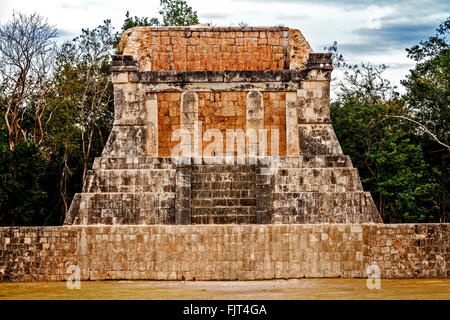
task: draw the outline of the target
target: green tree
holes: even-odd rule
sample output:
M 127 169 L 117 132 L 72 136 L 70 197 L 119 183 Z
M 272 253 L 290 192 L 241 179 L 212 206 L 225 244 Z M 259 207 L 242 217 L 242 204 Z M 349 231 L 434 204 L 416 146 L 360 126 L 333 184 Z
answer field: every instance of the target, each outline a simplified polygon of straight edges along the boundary
M 422 149 L 415 136 L 416 131 L 410 122 L 400 122 L 395 117 L 407 114 L 405 101 L 399 98 L 393 86 L 383 76 L 386 66 L 373 66 L 369 64 L 364 64 L 349 67 L 338 85 L 337 98 L 331 105 L 331 114 L 335 130 L 345 154 L 350 155 L 353 163 L 359 170 L 362 182 L 366 191 L 370 191 L 385 222 L 419 222 L 432 221 L 436 219 L 435 193 L 439 186 L 436 181 L 438 174 L 425 162 Z
M 58 97 L 53 101 L 56 110 L 52 130 L 53 137 L 52 144 L 53 151 L 60 155 L 61 173 L 59 184 L 59 192 L 63 201 L 65 214 L 67 212 L 73 192 L 69 192 L 68 181 L 69 177 L 80 173 L 82 182 L 88 169 L 92 164 L 93 158 L 101 153 L 112 125 L 113 117 L 113 95 L 110 72 L 110 56 L 114 49 L 114 45 L 117 35 L 111 26 L 110 20 L 105 20 L 103 24 L 92 30 L 83 29 L 81 35 L 69 42 L 64 43 L 58 57 L 57 72 L 57 82 Z
M 450 46 L 447 41 L 447 37 L 450 32 L 450 18 L 449 18 L 437 28 L 437 34 L 431 37 L 426 41 L 421 41 L 420 44 L 408 49 L 408 57 L 414 59 L 417 63 L 414 69 L 412 69 L 407 77 L 402 83 L 407 90 L 406 98 L 409 106 L 413 114 L 413 119 L 416 120 L 426 127 L 442 142 L 449 145 L 450 129 Z
M 197 24 L 199 23 L 197 12 L 192 9 L 185 0 L 160 0 L 160 8 L 159 13 L 161 16 L 161 22 L 158 18 L 136 17 L 130 17 L 128 10 L 122 28 L 122 32 L 130 28 L 140 26 L 187 26 Z
M 43 181 L 46 169 L 46 163 L 36 143 L 32 141 L 28 142 L 22 140 L 16 144 L 14 152 L 10 152 L 8 138 L 5 130 L 3 130 L 0 143 L 0 225 L 41 225 L 45 222 L 46 213 L 45 211 L 48 194 L 43 186 Z
M 374 185 L 371 189 L 377 196 L 380 210 L 385 222 L 430 222 L 435 220 L 436 208 L 433 202 L 435 191 L 440 187 L 436 182 L 436 175 L 424 161 L 421 146 L 411 142 L 411 134 L 395 124 L 382 130 L 380 139 L 372 142 L 366 154 L 366 165 L 371 174 L 361 180 L 367 185 Z
M 437 191 L 437 196 L 434 203 L 439 209 L 438 221 L 449 222 L 447 212 L 450 205 L 450 175 L 449 171 L 450 143 L 449 139 L 450 135 L 450 45 L 448 41 L 450 30 L 450 18 L 447 18 L 436 30 L 436 34 L 421 42 L 417 45 L 407 49 L 408 57 L 415 61 L 416 65 L 402 83 L 407 91 L 405 97 L 409 112 L 409 116 L 417 130 L 417 138 L 424 151 L 425 159 L 439 174 L 438 182 L 440 187 Z
M 136 16 L 134 17 L 130 17 L 129 15 L 129 11 L 126 12 L 126 17 L 123 24 L 122 29 L 122 31 L 124 31 L 131 28 L 141 26 L 159 26 L 160 24 L 157 18 L 153 18 L 149 19 L 145 17 L 140 18 Z
M 187 26 L 199 23 L 197 12 L 192 9 L 184 0 L 160 0 L 161 9 L 159 12 L 162 17 L 162 21 L 161 25 L 166 26 Z

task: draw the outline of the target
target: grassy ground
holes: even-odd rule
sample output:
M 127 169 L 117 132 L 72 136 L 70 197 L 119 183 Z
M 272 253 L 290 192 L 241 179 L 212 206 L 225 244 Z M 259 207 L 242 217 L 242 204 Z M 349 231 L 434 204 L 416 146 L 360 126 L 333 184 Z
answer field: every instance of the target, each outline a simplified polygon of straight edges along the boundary
M 24 283 L 0 283 L 0 299 L 140 299 L 186 299 L 190 300 L 203 299 L 324 299 L 450 299 L 450 279 L 403 279 L 399 280 L 381 279 L 381 290 L 369 290 L 366 285 L 366 279 L 300 279 L 298 280 L 243 281 L 113 281 L 89 281 L 81 282 L 81 290 L 69 290 L 64 282 Z

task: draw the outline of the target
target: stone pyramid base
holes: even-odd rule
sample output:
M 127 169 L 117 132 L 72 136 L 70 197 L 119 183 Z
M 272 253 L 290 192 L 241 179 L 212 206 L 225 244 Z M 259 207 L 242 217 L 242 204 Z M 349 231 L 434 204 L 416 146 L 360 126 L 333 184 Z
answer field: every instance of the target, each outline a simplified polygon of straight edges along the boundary
M 357 170 L 353 168 L 349 157 L 342 155 L 332 156 L 326 155 L 306 156 L 297 157 L 281 157 L 270 169 L 248 158 L 246 164 L 209 164 L 192 158 L 192 165 L 176 165 L 170 158 L 158 157 L 112 158 L 97 158 L 91 171 L 87 174 L 82 193 L 76 194 L 64 224 L 105 224 L 109 225 L 132 224 L 148 225 L 153 224 L 259 224 L 274 223 L 278 224 L 297 223 L 382 223 L 370 193 L 363 191 Z

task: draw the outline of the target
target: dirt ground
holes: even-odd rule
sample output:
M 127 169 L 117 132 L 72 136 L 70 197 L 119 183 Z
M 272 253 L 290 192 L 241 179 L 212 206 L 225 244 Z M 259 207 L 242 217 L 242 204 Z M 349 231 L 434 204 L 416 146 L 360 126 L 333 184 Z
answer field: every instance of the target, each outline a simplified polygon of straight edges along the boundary
M 42 299 L 46 300 L 61 299 L 153 299 L 162 300 L 185 299 L 191 300 L 204 299 L 224 300 L 233 299 L 280 299 L 284 300 L 311 299 L 427 299 L 450 299 L 450 279 L 381 279 L 381 288 L 369 290 L 366 279 L 295 279 L 291 280 L 245 281 L 82 281 L 80 289 L 68 289 L 66 282 L 22 283 L 0 283 L 0 300 L 23 299 Z

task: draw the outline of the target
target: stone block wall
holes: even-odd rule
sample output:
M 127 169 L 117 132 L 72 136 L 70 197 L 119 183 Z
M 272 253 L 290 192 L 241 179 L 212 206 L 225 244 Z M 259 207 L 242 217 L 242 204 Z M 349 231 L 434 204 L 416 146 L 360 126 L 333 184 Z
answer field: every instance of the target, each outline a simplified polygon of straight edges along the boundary
M 291 29 L 284 27 L 194 27 L 138 27 L 129 29 L 124 32 L 119 46 L 123 55 L 131 55 L 139 62 L 139 71 L 150 71 L 173 70 L 183 71 L 188 70 L 272 70 L 289 69 L 290 65 L 296 69 L 302 69 L 306 63 L 307 55 L 312 49 L 299 30 Z
M 175 224 L 176 177 L 177 169 L 168 158 L 151 158 L 146 156 L 133 158 L 96 158 L 92 170 L 88 170 L 82 193 L 76 194 L 65 220 L 65 224 Z
M 78 234 L 79 229 L 72 227 L 2 227 L 0 230 L 0 281 L 59 281 L 67 278 L 67 268 L 69 264 L 76 265 L 79 263 L 77 259 Z
M 195 109 L 196 113 L 195 121 L 201 122 L 201 132 L 203 137 L 208 129 L 217 129 L 222 133 L 223 139 L 223 152 L 225 152 L 227 147 L 227 130 L 233 130 L 236 132 L 241 129 L 244 136 L 248 126 L 247 115 L 247 108 L 246 104 L 248 92 L 242 91 L 238 92 L 220 91 L 216 92 L 199 92 L 196 94 L 197 98 Z M 181 124 L 183 115 L 180 106 L 182 102 L 181 94 L 176 92 L 157 93 L 158 103 L 158 155 L 162 157 L 170 157 L 172 149 L 180 142 L 177 140 L 172 140 L 172 133 L 179 128 L 186 127 Z M 271 130 L 278 130 L 278 156 L 286 156 L 286 92 L 264 92 L 261 96 L 261 129 L 267 129 L 267 155 L 271 156 Z M 207 147 L 210 141 L 203 141 L 201 151 L 203 153 Z M 244 150 L 246 156 L 249 150 Z
M 178 280 L 244 280 L 283 279 L 309 277 L 337 277 L 352 278 L 367 277 L 366 267 L 375 264 L 379 267 L 382 278 L 409 278 L 450 277 L 450 224 L 403 224 L 393 225 L 371 224 L 298 224 L 293 225 L 256 225 L 120 226 L 13 227 L 0 228 L 0 281 L 48 281 L 65 280 L 68 276 L 67 268 L 71 265 L 80 267 L 81 280 L 129 279 Z
M 181 126 L 180 122 L 181 118 L 181 93 L 175 92 L 163 92 L 157 93 L 158 109 L 158 154 L 163 157 L 170 157 L 172 148 L 174 148 L 178 143 L 178 141 L 172 141 L 172 132 L 180 128 Z
M 323 155 L 317 156 L 291 157 L 281 158 L 276 170 L 272 176 L 270 181 L 272 216 L 272 223 L 368 223 L 373 222 L 378 223 L 382 222 L 370 193 L 364 192 L 356 169 L 352 167 L 351 162 L 348 156 L 333 156 Z

